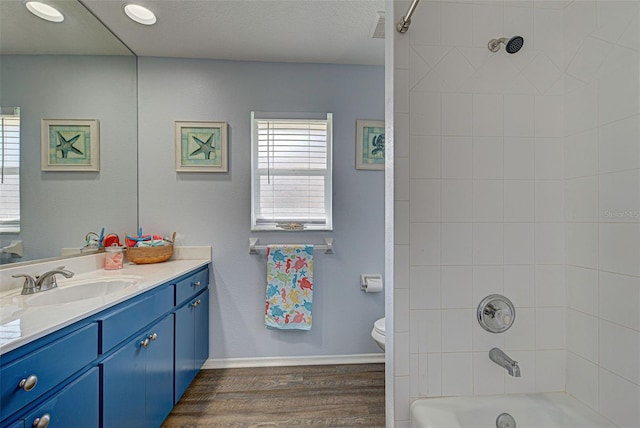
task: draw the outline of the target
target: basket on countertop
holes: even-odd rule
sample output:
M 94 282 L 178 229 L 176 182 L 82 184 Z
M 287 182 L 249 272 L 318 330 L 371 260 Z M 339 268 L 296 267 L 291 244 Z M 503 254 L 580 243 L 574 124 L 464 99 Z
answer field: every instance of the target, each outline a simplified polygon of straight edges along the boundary
M 126 247 L 126 255 L 128 260 L 136 264 L 150 264 L 163 262 L 169 260 L 172 256 L 176 233 L 174 232 L 171 239 L 171 244 L 162 246 L 152 247 Z M 125 232 L 125 243 L 127 235 Z

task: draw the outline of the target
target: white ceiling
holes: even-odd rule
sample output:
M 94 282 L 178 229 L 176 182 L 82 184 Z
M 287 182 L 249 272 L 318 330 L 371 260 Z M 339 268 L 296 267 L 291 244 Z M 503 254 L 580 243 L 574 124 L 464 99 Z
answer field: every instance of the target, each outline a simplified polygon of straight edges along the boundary
M 384 40 L 370 37 L 380 12 L 384 10 L 384 0 L 142 0 L 135 3 L 146 6 L 156 14 L 158 21 L 154 26 L 143 26 L 128 19 L 123 11 L 124 0 L 79 0 L 103 23 L 138 56 L 150 56 L 264 61 L 383 65 L 384 61 Z M 95 31 L 87 24 L 80 24 L 83 8 L 74 0 L 49 0 L 59 6 L 66 18 L 62 24 L 47 23 L 31 16 L 20 0 L 0 0 L 0 47 L 2 53 L 17 53 L 20 49 L 27 53 L 68 53 L 76 43 L 85 44 L 95 43 L 105 50 L 98 54 L 122 54 L 122 47 L 112 46 L 113 42 L 97 41 L 104 36 L 105 28 Z M 80 30 L 70 41 L 71 27 L 81 25 Z M 60 37 L 60 52 L 54 50 L 55 40 Z M 86 54 L 86 46 L 81 46 L 79 53 Z M 68 26 L 69 30 L 59 30 L 63 26 Z

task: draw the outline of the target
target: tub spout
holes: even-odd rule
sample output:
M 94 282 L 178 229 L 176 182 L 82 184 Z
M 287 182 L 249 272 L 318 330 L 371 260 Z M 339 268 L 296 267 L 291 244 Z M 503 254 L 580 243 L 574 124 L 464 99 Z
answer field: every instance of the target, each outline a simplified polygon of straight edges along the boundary
M 520 369 L 517 361 L 513 360 L 504 353 L 500 348 L 494 348 L 489 351 L 489 356 L 491 360 L 508 371 L 509 375 L 516 377 L 520 377 Z

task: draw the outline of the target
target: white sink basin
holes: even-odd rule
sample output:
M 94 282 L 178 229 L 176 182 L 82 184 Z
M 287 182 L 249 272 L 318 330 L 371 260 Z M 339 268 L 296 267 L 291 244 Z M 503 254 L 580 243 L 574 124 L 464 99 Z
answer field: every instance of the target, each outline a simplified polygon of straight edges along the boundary
M 131 287 L 134 287 L 140 284 L 141 279 L 137 277 L 114 277 L 114 278 L 73 281 L 67 281 L 64 285 L 59 283 L 58 287 L 53 289 L 41 292 L 24 297 L 26 306 L 38 306 L 67 303 L 90 299 L 116 294 Z

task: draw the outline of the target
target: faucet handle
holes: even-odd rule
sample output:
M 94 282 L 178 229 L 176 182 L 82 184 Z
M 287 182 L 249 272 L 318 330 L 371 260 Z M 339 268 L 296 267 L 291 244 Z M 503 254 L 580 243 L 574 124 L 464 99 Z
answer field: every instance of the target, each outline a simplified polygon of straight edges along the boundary
M 23 288 L 21 294 L 25 295 L 28 294 L 32 294 L 37 292 L 36 281 L 31 275 L 25 274 L 15 274 L 11 276 L 14 278 L 18 278 L 22 277 L 26 279 L 25 280 L 23 284 Z

